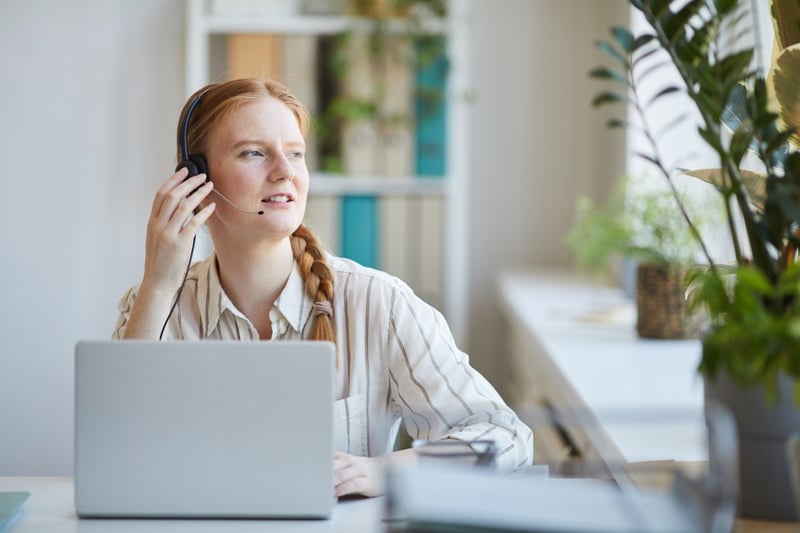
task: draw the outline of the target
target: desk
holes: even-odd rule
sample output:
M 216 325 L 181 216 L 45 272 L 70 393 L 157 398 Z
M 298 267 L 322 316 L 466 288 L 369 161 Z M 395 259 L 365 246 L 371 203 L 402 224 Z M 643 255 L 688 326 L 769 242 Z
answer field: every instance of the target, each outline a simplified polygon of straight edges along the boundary
M 546 406 L 562 413 L 567 421 L 572 416 L 576 422 L 565 429 L 579 457 L 617 466 L 632 462 L 671 460 L 686 462 L 704 461 L 707 457 L 703 413 L 703 386 L 697 371 L 701 348 L 699 340 L 644 340 L 636 336 L 634 303 L 624 297 L 620 289 L 602 286 L 570 273 L 544 272 L 517 272 L 502 275 L 498 280 L 499 302 L 508 322 L 508 357 L 509 383 L 507 400 L 524 413 L 525 408 Z M 544 454 L 537 459 L 548 463 L 552 451 L 539 447 L 536 452 Z
M 112 519 L 79 519 L 75 516 L 73 478 L 35 477 L 0 477 L 0 491 L 26 491 L 31 493 L 12 525 L 8 533 L 64 533 L 77 532 L 84 533 L 112 531 L 118 533 L 163 531 L 168 532 L 228 532 L 347 533 L 372 533 L 382 530 L 381 522 L 384 503 L 383 498 L 349 500 L 338 503 L 330 520 L 234 520 L 130 519 L 126 520 Z

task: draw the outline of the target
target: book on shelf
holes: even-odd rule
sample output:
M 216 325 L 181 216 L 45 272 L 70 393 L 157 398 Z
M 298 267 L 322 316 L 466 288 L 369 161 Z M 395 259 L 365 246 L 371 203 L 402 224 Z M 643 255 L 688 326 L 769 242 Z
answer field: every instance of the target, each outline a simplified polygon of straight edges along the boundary
M 238 78 L 251 77 L 270 79 L 279 79 L 281 75 L 283 42 L 281 36 L 268 34 L 232 34 L 227 36 L 226 45 L 226 55 L 227 59 L 225 71 L 225 78 L 229 80 Z
M 417 91 L 415 101 L 416 129 L 416 174 L 425 177 L 440 177 L 446 174 L 447 89 L 449 64 L 446 52 L 446 39 L 441 36 L 427 36 L 417 40 L 415 44 L 417 49 L 418 67 L 416 74 Z

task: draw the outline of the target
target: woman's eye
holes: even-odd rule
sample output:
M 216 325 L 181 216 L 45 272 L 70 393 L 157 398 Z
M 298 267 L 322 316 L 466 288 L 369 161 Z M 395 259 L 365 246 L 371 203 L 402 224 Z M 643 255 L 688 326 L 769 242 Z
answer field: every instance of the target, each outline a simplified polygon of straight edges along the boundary
M 304 158 L 304 152 L 300 151 L 293 151 L 288 154 L 291 159 L 294 159 L 299 160 Z
M 257 150 L 246 150 L 240 154 L 240 157 L 247 158 L 260 157 L 264 156 L 262 152 Z

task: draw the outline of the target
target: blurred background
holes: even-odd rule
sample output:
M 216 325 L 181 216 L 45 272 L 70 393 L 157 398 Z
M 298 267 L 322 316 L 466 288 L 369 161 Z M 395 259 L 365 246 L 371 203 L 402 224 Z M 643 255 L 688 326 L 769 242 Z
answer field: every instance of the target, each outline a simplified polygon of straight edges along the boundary
M 207 81 L 233 74 L 232 58 L 243 58 L 239 69 L 252 69 L 252 50 L 299 51 L 301 36 L 326 35 L 305 44 L 309 55 L 277 64 L 305 66 L 305 70 L 242 72 L 276 76 L 299 87 L 320 122 L 336 93 L 352 97 L 369 84 L 357 63 L 368 44 L 351 41 L 350 78 L 333 81 L 319 57 L 348 47 L 334 38 L 348 25 L 334 14 L 348 2 L 300 2 L 291 13 L 258 16 L 275 22 L 274 33 L 291 35 L 279 44 L 232 36 L 257 19 L 236 10 L 267 8 L 270 2 L 185 2 L 178 0 L 0 0 L 0 102 L 0 161 L 4 163 L 3 183 L 0 336 L 0 475 L 72 475 L 73 351 L 76 340 L 109 338 L 118 315 L 117 302 L 127 288 L 141 280 L 145 228 L 154 192 L 174 169 L 178 112 L 189 93 Z M 498 308 L 496 280 L 501 271 L 539 267 L 572 268 L 572 255 L 564 240 L 573 222 L 575 199 L 583 195 L 602 200 L 626 169 L 626 134 L 605 129 L 606 113 L 590 107 L 599 86 L 587 73 L 605 59 L 593 44 L 613 26 L 629 24 L 628 0 L 462 0 L 446 3 L 447 15 L 429 31 L 444 43 L 447 81 L 443 88 L 444 125 L 432 139 L 444 143 L 444 160 L 420 162 L 424 149 L 410 152 L 396 167 L 359 166 L 359 152 L 372 138 L 358 129 L 376 118 L 369 109 L 339 131 L 349 147 L 331 160 L 321 145 L 312 163 L 314 195 L 309 219 L 335 253 L 346 253 L 408 279 L 417 292 L 445 313 L 461 346 L 477 368 L 503 392 L 505 330 Z M 425 119 L 417 113 L 413 122 L 386 122 L 412 128 L 384 137 L 422 147 L 417 128 Z M 412 63 L 413 70 L 382 86 L 395 89 L 422 78 L 420 63 Z M 400 100 L 410 113 L 419 102 L 418 93 Z M 309 72 L 316 76 L 311 85 L 300 88 Z M 418 44 L 392 43 L 393 51 Z M 348 242 L 348 223 L 358 237 Z M 323 91 L 326 80 L 334 95 Z

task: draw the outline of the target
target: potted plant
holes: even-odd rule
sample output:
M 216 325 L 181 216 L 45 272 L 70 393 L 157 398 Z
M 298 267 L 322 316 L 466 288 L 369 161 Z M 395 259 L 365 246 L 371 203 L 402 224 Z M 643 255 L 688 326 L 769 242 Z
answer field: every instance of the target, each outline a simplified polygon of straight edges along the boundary
M 758 72 L 754 65 L 754 46 L 741 46 L 742 36 L 752 31 L 753 22 L 746 13 L 754 4 L 749 0 L 630 0 L 651 26 L 651 31 L 635 36 L 626 28 L 613 28 L 611 41 L 598 43 L 615 64 L 593 70 L 592 76 L 620 84 L 625 91 L 606 90 L 595 98 L 596 105 L 625 101 L 642 114 L 648 105 L 661 105 L 680 92 L 688 96 L 699 115 L 699 136 L 719 156 L 719 168 L 690 173 L 714 184 L 727 209 L 726 217 L 735 259 L 731 264 L 715 263 L 691 216 L 681 207 L 683 217 L 703 251 L 707 267 L 693 274 L 691 305 L 706 309 L 711 324 L 702 341 L 702 355 L 699 369 L 704 378 L 707 399 L 716 395 L 733 410 L 738 426 L 740 458 L 740 513 L 745 516 L 779 519 L 797 519 L 785 449 L 788 434 L 800 430 L 800 266 L 798 259 L 800 238 L 800 155 L 795 144 L 797 117 L 792 115 L 800 96 L 800 54 L 797 0 L 771 0 L 771 9 L 776 31 L 776 49 L 768 76 Z M 682 83 L 661 88 L 649 102 L 643 102 L 638 92 L 640 80 L 665 64 L 676 70 Z M 672 189 L 674 172 L 661 158 L 653 132 L 644 128 L 653 148 L 643 155 Z M 626 120 L 613 119 L 610 127 L 628 126 Z M 740 45 L 725 51 L 725 38 Z M 751 454 L 758 454 L 753 466 Z
M 619 182 L 604 205 L 596 205 L 588 196 L 577 199 L 575 222 L 566 239 L 575 256 L 578 267 L 606 277 L 613 263 L 621 263 L 621 283 L 636 299 L 636 331 L 641 338 L 675 339 L 696 337 L 698 330 L 697 314 L 688 312 L 685 299 L 685 278 L 691 265 L 695 264 L 699 250 L 684 220 L 679 217 L 678 205 L 668 189 L 648 187 L 641 191 L 642 178 L 635 180 L 624 177 Z M 698 203 L 683 193 L 681 199 L 685 208 L 699 216 L 702 212 Z M 695 224 L 702 225 L 696 217 Z

